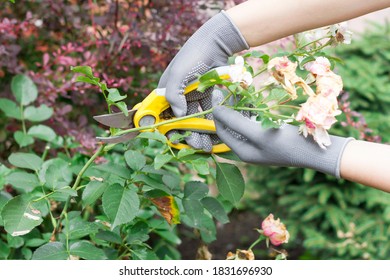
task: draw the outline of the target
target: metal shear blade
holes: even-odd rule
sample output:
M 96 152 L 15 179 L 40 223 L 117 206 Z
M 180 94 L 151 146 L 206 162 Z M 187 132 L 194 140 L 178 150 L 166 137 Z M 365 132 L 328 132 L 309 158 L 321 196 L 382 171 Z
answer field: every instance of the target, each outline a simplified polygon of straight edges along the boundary
M 134 128 L 133 121 L 133 117 L 137 110 L 129 110 L 128 112 L 128 116 L 126 116 L 123 112 L 94 116 L 93 118 L 98 122 L 109 127 L 118 128 Z
M 130 133 L 124 134 L 119 136 L 101 137 L 96 137 L 97 140 L 104 143 L 111 144 L 115 144 L 123 142 L 125 142 L 132 139 L 138 135 L 140 133 L 138 132 L 132 132 Z

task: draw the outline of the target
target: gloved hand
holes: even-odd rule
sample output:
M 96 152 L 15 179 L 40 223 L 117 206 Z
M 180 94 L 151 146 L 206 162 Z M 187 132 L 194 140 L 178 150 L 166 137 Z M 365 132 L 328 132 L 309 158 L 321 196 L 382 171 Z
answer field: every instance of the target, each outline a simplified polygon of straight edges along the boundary
M 166 97 L 176 117 L 180 117 L 191 114 L 196 113 L 199 109 L 206 110 L 210 109 L 212 105 L 211 96 L 212 88 L 207 90 L 203 93 L 196 91 L 183 95 L 184 88 L 188 83 L 197 78 L 197 75 L 201 75 L 213 68 L 227 64 L 228 57 L 249 47 L 242 35 L 226 13 L 223 11 L 213 17 L 208 21 L 193 34 L 183 46 L 168 66 L 161 78 L 158 85 L 159 88 L 166 88 Z M 211 151 L 211 140 L 209 135 L 194 132 L 186 139 L 187 143 L 197 149 L 202 149 L 206 151 Z M 209 118 L 213 117 L 210 114 Z
M 332 144 L 326 149 L 321 149 L 315 141 L 309 136 L 306 138 L 298 133 L 298 127 L 286 124 L 277 129 L 263 129 L 260 124 L 245 117 L 238 112 L 222 106 L 218 106 L 214 109 L 213 113 L 219 138 L 233 150 L 242 161 L 264 165 L 291 167 L 300 167 L 313 169 L 340 178 L 340 162 L 342 154 L 347 143 L 354 139 L 335 136 L 330 136 Z

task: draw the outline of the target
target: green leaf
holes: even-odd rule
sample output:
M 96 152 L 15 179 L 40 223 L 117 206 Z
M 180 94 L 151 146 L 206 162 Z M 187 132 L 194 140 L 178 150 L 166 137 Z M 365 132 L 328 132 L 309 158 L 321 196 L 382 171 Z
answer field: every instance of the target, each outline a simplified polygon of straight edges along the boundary
M 26 153 L 16 152 L 18 153 L 13 153 L 9 156 L 8 161 L 13 165 L 17 167 L 29 169 L 36 171 L 37 170 L 41 167 L 43 162 L 41 158 L 34 154 L 30 153 Z
M 286 91 L 284 89 L 280 88 L 273 88 L 268 96 L 262 100 L 262 103 L 265 104 L 271 101 L 277 101 L 281 100 L 287 96 L 288 95 Z
M 6 183 L 5 179 L 8 174 L 10 174 L 11 170 L 1 163 L 0 164 L 0 190 L 3 189 L 3 188 Z
M 27 239 L 25 245 L 25 246 L 30 247 L 37 247 L 41 246 L 47 242 L 46 240 L 39 238 L 34 238 L 30 239 Z
M 123 101 L 119 102 L 110 104 L 113 105 L 117 107 L 123 112 L 125 116 L 128 116 L 128 111 L 127 104 L 124 102 Z
M 208 88 L 217 84 L 221 84 L 222 80 L 223 81 L 219 76 L 218 72 L 216 70 L 212 70 L 208 72 L 199 77 L 199 81 L 200 83 L 198 86 L 197 90 L 201 92 L 203 92 Z
M 20 170 L 13 172 L 6 177 L 6 181 L 7 183 L 12 185 L 18 190 L 27 193 L 31 192 L 34 188 L 40 185 L 40 183 L 36 174 L 28 173 L 24 171 L 18 171 Z
M 94 236 L 98 239 L 106 241 L 117 244 L 122 244 L 122 239 L 119 233 L 111 231 L 107 230 L 99 230 L 99 232 Z M 132 226 L 131 230 L 133 228 Z
M 266 117 L 261 119 L 261 125 L 263 129 L 278 128 L 280 127 L 280 125 L 276 123 L 270 118 L 269 118 Z
M 178 158 L 180 159 L 186 156 L 191 155 L 196 153 L 196 150 L 192 149 L 182 148 L 184 149 L 180 149 L 177 155 Z
M 270 58 L 269 55 L 263 53 L 257 50 L 253 50 L 253 51 L 245 53 L 243 56 L 244 57 L 251 57 L 258 58 L 262 59 L 265 64 L 267 64 L 268 63 Z
M 67 234 L 69 239 L 72 240 L 78 239 L 82 238 L 91 234 L 94 234 L 98 232 L 98 225 L 92 222 L 85 221 L 80 215 L 80 212 L 75 211 L 70 213 L 67 221 L 65 221 L 66 225 L 64 229 L 64 233 Z
M 162 134 L 157 131 L 153 132 L 144 132 L 140 133 L 137 137 L 139 138 L 143 138 L 155 140 L 165 144 L 168 142 L 168 139 Z
M 96 202 L 95 201 L 101 197 L 104 192 L 108 187 L 109 186 L 107 182 L 94 181 L 90 181 L 87 185 L 83 192 L 82 197 L 83 205 L 91 205 Z
M 12 199 L 12 195 L 11 197 L 8 193 L 1 191 L 0 192 L 0 226 L 3 226 L 4 225 L 1 214 L 3 208 L 7 202 L 11 199 Z M 1 256 L 0 258 L 1 260 Z
M 121 95 L 118 89 L 116 88 L 110 88 L 106 90 L 109 92 L 107 99 L 110 101 L 115 103 L 116 102 L 123 100 L 128 96 L 126 95 Z
M 4 98 L 0 98 L 0 110 L 2 110 L 5 114 L 7 117 L 14 118 L 18 120 L 22 120 L 21 115 L 20 107 L 14 102 L 8 99 Z
M 163 220 L 161 219 L 150 219 L 146 222 L 148 223 L 149 230 L 159 234 L 161 236 L 165 239 L 173 244 L 177 245 L 181 243 L 181 241 L 177 234 L 176 228 L 171 226 Z M 166 235 L 164 236 L 160 234 L 162 232 L 169 232 L 169 236 Z M 168 237 L 170 238 L 165 238 Z
M 41 214 L 39 210 L 33 208 L 33 203 L 31 203 L 28 196 L 21 195 L 15 197 L 7 202 L 2 211 L 1 214 L 4 223 L 4 227 L 7 232 L 13 236 L 17 236 L 24 235 L 28 233 L 34 228 L 42 223 L 42 219 Z
M 311 55 L 306 57 L 300 62 L 300 66 L 303 67 L 304 67 L 305 64 L 309 62 L 314 61 L 316 58 L 313 56 Z
M 56 134 L 53 129 L 47 126 L 43 125 L 35 125 L 37 126 L 33 126 L 28 130 L 27 134 L 31 136 L 48 142 L 52 141 L 56 138 Z
M 142 182 L 146 185 L 143 187 L 149 187 L 149 189 L 159 189 L 168 193 L 169 193 L 169 188 L 167 188 L 163 183 L 162 185 L 161 181 L 153 178 L 144 174 L 138 174 L 133 178 L 134 182 Z
M 184 197 L 182 201 L 185 212 L 188 217 L 193 223 L 195 228 L 199 228 L 201 224 L 202 216 L 204 216 L 204 208 L 200 201 L 202 199 L 206 196 L 209 191 L 207 185 L 201 182 L 191 181 L 185 184 L 184 191 Z
M 137 194 L 135 190 L 125 188 L 118 184 L 113 184 L 107 188 L 103 195 L 103 209 L 105 213 L 109 218 L 111 222 L 111 229 L 113 229 L 119 225 L 127 223 L 133 220 L 139 210 L 140 202 Z
M 207 195 L 209 191 L 208 187 L 205 183 L 196 181 L 189 181 L 191 182 L 187 182 L 184 187 L 184 198 L 194 200 L 199 200 L 203 198 Z
M 228 151 L 230 152 L 219 153 L 218 156 L 219 157 L 230 160 L 235 161 L 239 161 L 237 162 L 241 161 L 239 157 L 232 151 Z
M 210 214 L 220 222 L 223 224 L 228 223 L 229 219 L 222 205 L 216 198 L 210 197 L 204 197 L 201 201 L 202 204 L 205 209 L 210 212 Z
M 210 174 L 210 167 L 206 159 L 203 159 L 202 158 L 192 161 L 191 162 L 193 166 L 198 173 L 202 175 L 206 175 Z
M 18 236 L 13 236 L 9 234 L 7 234 L 7 243 L 9 247 L 14 248 L 19 248 L 23 246 L 24 244 L 24 239 L 22 237 Z
M 138 243 L 147 241 L 149 238 L 149 226 L 146 222 L 142 221 L 138 221 L 140 222 L 135 223 L 132 227 L 128 229 L 128 234 L 126 240 L 129 244 L 133 243 L 137 244 Z M 122 243 L 122 242 L 119 237 L 119 244 Z
M 75 80 L 75 82 L 81 82 L 90 84 L 94 85 L 99 86 L 99 82 L 97 81 L 100 79 L 94 78 L 94 79 L 84 76 L 77 76 Z
M 78 196 L 77 191 L 73 189 L 69 186 L 67 186 L 60 188 L 56 189 L 52 195 L 51 194 L 50 198 L 58 201 L 65 201 L 70 197 L 74 197 Z
M 34 138 L 31 136 L 21 131 L 16 131 L 14 134 L 14 138 L 17 143 L 18 143 L 19 147 L 25 147 L 34 143 Z
M 38 92 L 37 88 L 33 81 L 27 76 L 26 75 L 18 74 L 12 78 L 11 84 L 11 88 L 12 92 L 16 99 L 21 105 L 25 106 L 29 104 L 34 101 L 37 98 Z
M 170 135 L 169 141 L 172 142 L 178 141 L 178 142 L 191 135 L 191 131 L 186 131 L 183 133 L 179 133 L 177 132 L 172 135 Z
M 5 243 L 0 239 L 0 260 L 5 260 L 7 259 L 9 255 L 11 250 L 7 244 Z
M 94 169 L 113 174 L 122 178 L 127 179 L 131 177 L 131 173 L 129 169 L 124 166 L 120 165 L 110 162 L 96 166 L 93 167 Z
M 155 158 L 154 159 L 154 167 L 155 169 L 159 169 L 167 163 L 173 159 L 173 156 L 169 154 L 157 154 Z
M 180 183 L 181 179 L 179 175 L 172 173 L 164 175 L 163 174 L 162 180 L 165 185 L 168 186 L 171 191 L 176 190 L 181 192 L 180 187 Z
M 74 256 L 77 256 L 83 259 L 88 260 L 102 260 L 107 259 L 107 256 L 105 255 L 103 250 L 96 247 L 93 244 L 86 240 L 82 240 L 72 244 L 70 247 L 70 254 Z
M 65 260 L 69 258 L 69 257 L 68 253 L 64 244 L 60 242 L 50 242 L 38 248 L 33 254 L 32 259 L 35 260 Z
M 135 150 L 127 150 L 124 155 L 126 162 L 130 168 L 136 171 L 138 171 L 142 169 L 145 166 L 146 162 L 145 156 L 140 152 Z
M 93 78 L 94 76 L 92 70 L 93 69 L 89 66 L 74 66 L 76 67 L 71 66 L 70 69 L 72 72 L 76 73 L 80 73 L 85 75 L 90 78 Z
M 53 109 L 44 104 L 43 104 L 38 107 L 30 106 L 26 107 L 24 111 L 24 118 L 30 121 L 35 122 L 39 122 L 44 121 L 50 118 L 53 114 Z
M 73 174 L 68 162 L 60 158 L 56 158 L 45 162 L 43 167 L 40 173 L 40 178 L 44 176 L 44 183 L 49 189 L 53 190 L 69 186 L 73 179 Z
M 193 224 L 193 227 L 198 228 L 202 227 L 201 226 L 202 217 L 205 215 L 204 212 L 204 208 L 200 202 L 199 200 L 185 199 L 182 200 L 182 201 L 184 209 L 185 214 L 186 214 Z
M 239 169 L 234 165 L 226 163 L 221 163 L 216 160 L 216 180 L 218 189 L 220 193 L 224 198 L 230 202 L 235 205 L 239 202 L 244 193 L 245 187 L 245 183 L 242 175 Z

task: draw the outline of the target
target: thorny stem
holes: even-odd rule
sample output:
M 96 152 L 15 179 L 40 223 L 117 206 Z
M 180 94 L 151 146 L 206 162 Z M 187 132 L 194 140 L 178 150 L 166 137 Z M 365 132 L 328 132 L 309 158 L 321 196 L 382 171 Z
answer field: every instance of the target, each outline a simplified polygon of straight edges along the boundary
M 94 161 L 102 152 L 104 149 L 106 145 L 107 144 L 102 144 L 92 157 L 91 157 L 83 167 L 78 174 L 78 175 L 75 182 L 71 188 L 75 190 L 79 185 L 82 177 L 85 172 Z
M 318 47 L 309 51 L 312 53 L 315 53 L 330 45 L 334 41 L 330 39 L 325 43 L 326 44 L 321 45 Z M 299 52 L 300 50 L 303 51 L 303 48 L 311 44 L 307 44 L 299 48 L 295 51 L 294 52 L 293 54 L 298 55 L 303 55 L 306 53 Z M 323 37 L 322 39 L 318 39 L 317 41 L 324 39 Z M 316 42 L 315 40 L 314 42 Z M 312 41 L 311 43 L 313 43 Z
M 297 50 L 302 50 L 306 47 L 310 45 L 314 44 L 321 41 L 322 40 L 328 38 L 328 36 L 324 36 L 326 37 L 322 37 L 313 41 L 307 43 L 301 46 L 297 47 Z M 297 46 L 299 43 L 295 38 L 296 44 Z M 327 44 L 329 42 L 328 40 Z
M 253 78 L 259 75 L 267 70 L 267 66 L 262 67 L 261 70 L 260 68 L 258 72 L 253 75 Z
M 125 134 L 142 130 L 152 130 L 162 125 L 164 125 L 172 123 L 179 121 L 188 119 L 205 115 L 211 113 L 213 113 L 212 112 L 214 108 L 211 108 L 211 109 L 193 114 L 178 118 L 175 118 L 160 122 L 156 123 L 152 125 L 139 127 L 130 129 L 122 130 L 115 134 L 117 136 Z
M 44 151 L 41 158 L 43 161 L 45 160 L 49 150 L 50 150 L 50 146 L 48 143 L 45 147 Z
M 27 135 L 26 127 L 25 123 L 24 114 L 24 109 L 22 104 L 20 107 L 20 114 L 22 123 L 22 127 L 24 135 Z
M 214 108 L 213 106 L 213 108 L 200 112 L 182 117 L 178 118 L 169 119 L 165 121 L 159 122 L 152 125 L 139 127 L 130 129 L 122 130 L 115 134 L 117 136 L 125 134 L 142 130 L 151 130 L 155 129 L 160 126 L 172 123 L 179 121 L 197 117 L 203 116 L 213 112 Z M 229 93 L 219 105 L 223 104 L 231 97 L 232 93 Z
M 266 238 L 262 235 L 260 235 L 258 239 L 254 242 L 252 243 L 248 249 L 248 250 L 252 250 L 252 248 L 258 244 L 263 240 Z
M 98 149 L 86 163 L 83 167 L 78 174 L 74 184 L 73 183 L 72 189 L 76 191 L 81 181 L 81 179 L 83 175 L 85 172 L 94 161 L 103 151 L 106 145 L 107 144 L 102 144 Z M 70 198 L 68 198 L 61 213 L 59 217 L 59 220 L 67 214 L 68 206 L 69 208 Z M 60 224 L 59 222 L 53 231 L 52 236 L 53 237 L 57 231 Z
M 122 130 L 115 134 L 117 136 L 133 132 L 135 132 L 143 130 L 153 130 L 160 126 L 172 123 L 179 121 L 188 119 L 205 115 L 213 112 L 214 108 L 215 107 L 212 108 L 204 111 L 189 115 L 183 117 L 170 119 L 168 120 L 153 124 L 154 125 L 144 126 L 130 129 Z M 299 107 L 297 106 L 281 104 L 278 104 L 273 106 L 265 108 L 240 107 L 228 106 L 227 107 L 237 110 L 242 111 L 248 111 L 261 112 L 278 107 L 283 107 L 295 109 L 299 109 Z M 282 117 L 286 118 L 291 116 L 278 115 L 274 115 Z

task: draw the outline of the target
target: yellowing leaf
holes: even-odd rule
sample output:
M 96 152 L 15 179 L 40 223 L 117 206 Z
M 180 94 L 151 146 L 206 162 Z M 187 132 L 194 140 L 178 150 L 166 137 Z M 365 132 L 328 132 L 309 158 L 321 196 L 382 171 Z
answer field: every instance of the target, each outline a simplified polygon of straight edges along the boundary
M 160 213 L 164 218 L 170 225 L 175 224 L 179 224 L 180 222 L 180 212 L 174 197 L 160 190 L 153 190 L 146 193 L 145 194 L 145 195 L 156 207 Z

